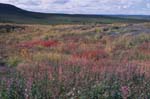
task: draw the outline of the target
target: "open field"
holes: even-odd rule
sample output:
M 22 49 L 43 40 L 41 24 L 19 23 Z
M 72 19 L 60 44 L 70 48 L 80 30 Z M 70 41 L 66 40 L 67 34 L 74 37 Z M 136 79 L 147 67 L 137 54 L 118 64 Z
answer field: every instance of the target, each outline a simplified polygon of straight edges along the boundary
M 0 24 L 0 99 L 150 99 L 150 23 L 141 23 L 137 24 L 127 23 L 117 23 L 113 24 L 92 24 L 82 25 L 78 24 L 70 25 L 28 25 L 6 24 Z

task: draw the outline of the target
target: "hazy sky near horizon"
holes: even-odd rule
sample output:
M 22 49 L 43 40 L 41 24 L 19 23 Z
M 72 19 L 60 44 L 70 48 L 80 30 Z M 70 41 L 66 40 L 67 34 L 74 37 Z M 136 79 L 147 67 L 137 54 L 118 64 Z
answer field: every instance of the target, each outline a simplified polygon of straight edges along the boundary
M 15 5 L 18 7 L 28 10 L 33 11 L 39 12 L 54 13 L 61 13 L 78 14 L 131 14 L 146 15 L 150 15 L 150 0 L 0 0 L 0 3 L 7 3 Z

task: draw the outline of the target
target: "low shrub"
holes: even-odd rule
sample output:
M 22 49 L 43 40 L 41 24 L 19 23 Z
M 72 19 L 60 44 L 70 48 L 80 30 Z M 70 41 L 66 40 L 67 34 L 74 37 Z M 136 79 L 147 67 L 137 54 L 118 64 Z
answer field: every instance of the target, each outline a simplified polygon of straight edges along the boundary
M 14 57 L 9 57 L 7 60 L 7 65 L 10 67 L 15 67 L 22 61 L 20 57 L 16 56 Z

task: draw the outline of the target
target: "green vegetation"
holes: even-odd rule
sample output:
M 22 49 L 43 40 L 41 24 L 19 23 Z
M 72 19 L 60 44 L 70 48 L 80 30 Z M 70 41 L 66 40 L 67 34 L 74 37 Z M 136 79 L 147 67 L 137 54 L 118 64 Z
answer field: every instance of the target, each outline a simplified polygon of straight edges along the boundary
M 14 57 L 9 57 L 7 60 L 7 65 L 10 67 L 16 67 L 21 61 L 22 60 L 18 57 L 16 56 Z
M 138 99 L 150 99 L 150 45 L 150 28 L 148 27 L 148 23 L 131 24 L 127 23 L 103 24 L 80 24 L 54 25 L 30 25 L 8 24 L 0 24 L 0 93 L 0 99 Z

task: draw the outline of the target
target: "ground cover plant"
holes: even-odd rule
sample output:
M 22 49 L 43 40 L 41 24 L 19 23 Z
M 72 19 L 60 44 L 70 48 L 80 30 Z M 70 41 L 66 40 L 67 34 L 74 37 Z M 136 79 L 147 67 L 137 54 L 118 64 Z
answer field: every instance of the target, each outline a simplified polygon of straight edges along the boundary
M 0 24 L 0 34 L 0 99 L 150 99 L 150 32 L 149 23 L 130 24 L 126 23 L 116 23 L 114 24 L 87 24 L 83 25 L 79 24 L 69 25 L 27 25 L 5 24 Z M 14 28 L 7 31 L 8 26 Z

